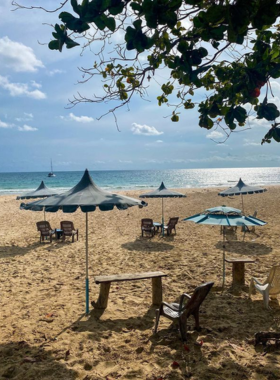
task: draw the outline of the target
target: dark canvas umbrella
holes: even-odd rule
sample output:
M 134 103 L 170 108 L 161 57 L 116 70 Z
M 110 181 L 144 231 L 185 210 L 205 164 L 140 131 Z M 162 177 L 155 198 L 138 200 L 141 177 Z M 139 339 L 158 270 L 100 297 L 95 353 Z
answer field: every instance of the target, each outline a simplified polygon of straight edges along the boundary
M 164 204 L 163 199 L 166 198 L 171 198 L 186 197 L 186 195 L 180 193 L 175 191 L 172 191 L 166 188 L 163 182 L 162 182 L 159 188 L 155 190 L 139 196 L 141 198 L 162 198 L 162 233 L 164 236 Z
M 242 215 L 241 210 L 224 206 L 220 206 L 214 208 L 208 209 L 203 212 L 184 219 L 184 221 L 192 221 L 198 224 L 214 225 L 227 226 L 241 227 L 248 226 L 262 226 L 267 223 L 255 217 L 250 216 L 246 216 Z M 223 287 L 225 280 L 225 251 L 223 251 Z M 224 229 L 223 231 L 223 240 L 224 238 Z
M 57 195 L 57 192 L 52 189 L 48 188 L 45 184 L 44 181 L 41 181 L 41 183 L 37 189 L 30 192 L 25 193 L 16 197 L 17 200 L 23 199 L 27 199 L 44 198 L 49 197 L 55 195 Z M 44 211 L 44 220 L 45 218 L 45 209 Z
M 243 182 L 241 178 L 240 178 L 238 182 L 235 186 L 221 192 L 218 195 L 225 197 L 228 196 L 241 195 L 242 201 L 242 209 L 244 213 L 243 195 L 249 194 L 260 193 L 267 191 L 267 189 L 259 187 L 260 186 L 253 186 L 247 185 Z
M 88 212 L 92 212 L 96 210 L 97 206 L 102 211 L 109 211 L 116 207 L 120 210 L 124 210 L 130 207 L 135 206 L 143 207 L 147 205 L 145 202 L 132 198 L 112 193 L 107 192 L 96 186 L 89 174 L 88 170 L 85 170 L 85 173 L 79 183 L 67 192 L 39 201 L 21 205 L 21 209 L 39 211 L 45 208 L 45 212 L 56 212 L 61 209 L 65 213 L 73 213 L 80 207 L 82 212 L 86 212 L 86 313 L 89 313 L 89 292 L 88 269 Z
M 40 185 L 37 189 L 30 192 L 25 193 L 16 197 L 17 200 L 21 199 L 25 199 L 42 198 L 49 197 L 55 195 L 57 195 L 57 192 L 52 189 L 48 188 L 45 184 L 43 180 Z

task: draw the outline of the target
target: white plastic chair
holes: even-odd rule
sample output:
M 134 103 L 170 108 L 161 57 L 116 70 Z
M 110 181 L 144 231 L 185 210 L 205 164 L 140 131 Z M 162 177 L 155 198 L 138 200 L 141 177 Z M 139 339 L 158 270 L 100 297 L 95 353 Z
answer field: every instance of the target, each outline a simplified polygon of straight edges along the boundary
M 271 269 L 269 274 L 265 282 L 261 283 L 257 278 L 253 277 L 252 278 L 250 284 L 249 293 L 249 297 L 251 297 L 251 294 L 255 293 L 255 289 L 256 290 L 262 294 L 265 306 L 267 309 L 269 306 L 269 297 L 274 298 L 276 298 L 276 295 L 280 293 L 280 266 L 273 266 Z

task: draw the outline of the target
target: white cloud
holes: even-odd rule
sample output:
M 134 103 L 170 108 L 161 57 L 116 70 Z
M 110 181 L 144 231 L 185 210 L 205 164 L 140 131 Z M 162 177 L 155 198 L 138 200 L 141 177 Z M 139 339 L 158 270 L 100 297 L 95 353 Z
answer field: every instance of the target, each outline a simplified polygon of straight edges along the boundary
M 32 119 L 33 118 L 33 114 L 32 113 L 28 113 L 24 112 L 24 115 L 29 118 Z
M 0 128 L 9 128 L 13 127 L 13 124 L 11 124 L 4 122 L 0 120 Z
M 31 80 L 31 86 L 37 88 L 41 88 L 42 86 L 42 85 L 33 80 Z
M 133 133 L 133 134 L 140 135 L 152 136 L 159 135 L 163 134 L 163 132 L 159 132 L 155 127 L 151 127 L 146 125 L 141 125 L 136 123 L 132 123 L 133 127 L 131 129 Z
M 55 69 L 48 72 L 49 77 L 50 76 L 53 76 L 57 74 L 61 74 L 66 72 L 64 70 L 56 69 Z
M 38 90 L 30 90 L 28 84 L 24 83 L 11 83 L 7 77 L 4 77 L 0 75 L 0 87 L 1 87 L 9 91 L 10 95 L 14 97 L 15 96 L 20 96 L 24 95 L 31 98 L 38 99 L 45 99 L 46 97 L 45 93 L 37 89 Z
M 278 82 L 274 81 L 270 81 L 270 83 L 271 87 L 277 90 L 280 90 L 280 84 Z
M 18 127 L 19 132 L 20 131 L 27 132 L 37 131 L 38 130 L 37 128 L 26 125 L 22 126 L 24 127 Z
M 72 113 L 70 113 L 69 116 L 70 119 L 80 123 L 90 123 L 94 121 L 95 120 L 91 117 L 85 116 L 76 116 Z
M 163 143 L 163 141 L 161 140 L 156 140 L 156 143 Z
M 33 115 L 32 113 L 28 113 L 24 112 L 24 117 L 18 118 L 16 118 L 16 121 L 20 122 L 23 121 L 28 121 L 33 119 Z
M 244 139 L 244 143 L 243 146 L 261 146 L 261 141 L 257 142 L 254 142 L 248 139 Z
M 42 62 L 36 58 L 35 53 L 34 55 L 33 49 L 21 43 L 12 41 L 7 36 L 0 39 L 0 65 L 12 69 L 17 72 L 35 72 L 39 68 L 43 68 L 44 66 Z
M 132 164 L 133 162 L 129 160 L 119 160 L 120 163 Z
M 249 127 L 262 127 L 267 129 L 271 128 L 271 122 L 265 119 L 257 119 L 257 117 L 255 116 L 249 116 L 248 119 L 247 123 Z
M 226 137 L 223 134 L 223 133 L 216 131 L 211 131 L 207 136 L 206 134 L 206 138 L 216 140 L 216 139 L 220 139 Z

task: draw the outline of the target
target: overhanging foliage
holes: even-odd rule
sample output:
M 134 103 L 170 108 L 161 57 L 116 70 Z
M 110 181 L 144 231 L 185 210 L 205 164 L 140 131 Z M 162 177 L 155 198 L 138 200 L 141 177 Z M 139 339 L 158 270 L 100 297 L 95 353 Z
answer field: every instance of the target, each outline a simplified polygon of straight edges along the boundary
M 170 97 L 178 98 L 170 118 L 173 122 L 179 121 L 180 108 L 187 110 L 195 107 L 195 92 L 202 88 L 206 89 L 208 95 L 198 105 L 199 119 L 198 123 L 200 127 L 210 129 L 218 125 L 227 127 L 228 133 L 239 127 L 244 127 L 249 118 L 248 105 L 253 108 L 258 119 L 264 119 L 271 123 L 272 127 L 261 142 L 280 141 L 280 132 L 276 120 L 280 114 L 275 104 L 267 101 L 271 93 L 270 80 L 280 78 L 280 43 L 278 19 L 280 12 L 280 3 L 276 0 L 95 0 L 84 0 L 80 3 L 76 0 L 67 0 L 59 6 L 58 10 L 71 4 L 71 12 L 62 11 L 59 15 L 59 21 L 54 25 L 53 39 L 49 44 L 49 49 L 62 51 L 64 46 L 71 48 L 78 46 L 82 36 L 85 40 L 85 45 L 94 47 L 95 41 L 103 42 L 98 61 L 90 68 L 81 69 L 86 76 L 85 82 L 95 75 L 101 75 L 103 79 L 104 96 L 88 99 L 81 96 L 73 98 L 72 105 L 81 102 L 103 102 L 109 100 L 119 100 L 120 104 L 108 112 L 113 112 L 118 108 L 128 103 L 135 93 L 143 97 L 149 84 L 147 80 L 157 75 L 157 69 L 167 68 L 170 76 L 162 86 L 157 98 L 159 106 L 169 103 Z M 106 61 L 103 57 L 105 46 L 118 31 L 123 33 L 123 43 L 115 44 L 114 56 Z M 265 89 L 264 99 L 259 99 L 261 87 Z

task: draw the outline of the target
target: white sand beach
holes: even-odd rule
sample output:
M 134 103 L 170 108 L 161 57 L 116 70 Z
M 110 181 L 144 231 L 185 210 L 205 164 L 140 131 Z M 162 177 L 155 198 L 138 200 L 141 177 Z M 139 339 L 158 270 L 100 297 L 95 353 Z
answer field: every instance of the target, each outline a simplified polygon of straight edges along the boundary
M 237 196 L 231 199 L 218 197 L 219 189 L 177 189 L 188 198 L 165 199 L 165 218 L 178 216 L 177 234 L 163 237 L 157 233 L 153 238 L 141 237 L 140 222 L 142 218 L 151 218 L 156 222 L 161 222 L 161 199 L 147 199 L 148 207 L 141 209 L 133 207 L 125 211 L 114 210 L 106 212 L 96 211 L 89 214 L 89 255 L 90 301 L 97 301 L 100 286 L 94 283 L 94 276 L 103 275 L 155 271 L 162 271 L 168 275 L 163 280 L 163 299 L 168 302 L 176 301 L 183 292 L 190 293 L 199 285 L 208 281 L 214 281 L 214 286 L 201 307 L 200 320 L 201 332 L 193 331 L 194 321 L 190 316 L 188 324 L 187 344 L 182 343 L 177 327 L 165 318 L 161 318 L 158 333 L 154 335 L 155 308 L 152 304 L 152 289 L 150 280 L 133 281 L 112 283 L 107 310 L 97 310 L 90 307 L 90 314 L 85 316 L 85 214 L 79 209 L 74 214 L 46 213 L 46 217 L 53 228 L 58 228 L 61 220 L 72 220 L 79 233 L 79 242 L 55 240 L 51 243 L 40 244 L 36 225 L 37 221 L 43 220 L 43 213 L 19 210 L 20 201 L 16 201 L 14 196 L 0 196 L 0 263 L 1 267 L 0 300 L 0 379 L 33 380 L 81 379 L 86 380 L 140 379 L 145 380 L 176 379 L 254 379 L 263 380 L 280 378 L 280 351 L 274 341 L 266 347 L 254 345 L 254 334 L 260 331 L 279 331 L 280 309 L 278 300 L 270 301 L 271 309 L 265 310 L 261 294 L 257 294 L 248 299 L 248 287 L 251 276 L 265 279 L 272 265 L 280 263 L 280 217 L 278 204 L 280 193 L 280 187 L 272 186 L 263 194 L 245 195 L 244 200 L 246 214 L 253 214 L 257 209 L 259 218 L 267 222 L 266 226 L 257 228 L 255 233 L 247 233 L 244 239 L 241 230 L 237 234 L 237 240 L 226 241 L 226 257 L 254 257 L 255 263 L 245 265 L 245 288 L 232 289 L 232 264 L 226 264 L 226 284 L 222 292 L 222 259 L 223 245 L 219 227 L 198 225 L 181 220 L 208 208 L 224 204 L 241 209 L 241 197 Z M 138 197 L 141 192 L 129 191 L 121 194 Z

